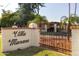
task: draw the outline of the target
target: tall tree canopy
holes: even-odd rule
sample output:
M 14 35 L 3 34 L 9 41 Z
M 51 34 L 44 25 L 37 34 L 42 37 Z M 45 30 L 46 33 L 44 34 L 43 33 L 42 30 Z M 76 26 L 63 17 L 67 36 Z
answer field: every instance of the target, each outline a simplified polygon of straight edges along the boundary
M 44 7 L 44 4 L 42 3 L 19 3 L 18 6 L 19 4 L 19 8 L 14 12 L 9 11 L 11 10 L 4 11 L 6 10 L 3 10 L 2 17 L 0 21 L 0 26 L 3 27 L 10 27 L 15 23 L 17 24 L 15 25 L 21 26 L 19 27 L 26 26 L 28 22 L 29 21 L 33 21 L 31 20 L 37 21 L 39 22 L 37 18 L 38 18 L 42 20 L 44 20 L 40 18 L 43 16 L 40 16 L 39 18 L 39 11 L 40 7 Z M 35 20 L 35 19 L 36 19 L 37 20 Z
M 64 23 L 68 23 L 69 20 L 71 25 L 72 24 L 79 23 L 79 16 L 72 16 L 71 14 L 70 19 L 68 17 L 63 20 Z
M 48 24 L 48 21 L 45 16 L 35 15 L 37 16 L 33 19 L 35 20 L 29 21 L 30 24 L 30 22 L 37 23 L 39 25 L 42 23 Z
M 24 21 L 24 25 L 25 23 L 26 25 L 29 20 L 33 20 L 35 18 L 35 14 L 37 14 L 37 10 L 39 13 L 39 9 L 40 5 L 42 7 L 45 5 L 42 3 L 19 3 L 19 13 L 21 17 L 22 21 Z
M 12 12 L 9 10 L 5 11 L 4 9 L 2 14 L 1 21 L 1 25 L 0 23 L 1 27 L 11 27 L 15 22 L 20 20 L 20 17 L 17 12 Z

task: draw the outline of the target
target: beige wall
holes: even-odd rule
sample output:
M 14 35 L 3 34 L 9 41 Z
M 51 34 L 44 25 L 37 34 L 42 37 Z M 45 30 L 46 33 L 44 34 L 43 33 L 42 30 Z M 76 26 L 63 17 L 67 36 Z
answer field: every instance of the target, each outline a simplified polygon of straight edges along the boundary
M 40 36 L 39 31 L 38 29 L 26 29 L 24 28 L 20 29 L 22 28 L 18 29 L 13 29 L 9 28 L 11 29 L 1 29 L 2 33 L 2 37 L 3 47 L 3 52 L 8 51 L 16 50 L 16 49 L 20 48 L 21 49 L 26 48 L 30 46 L 39 46 L 39 41 L 40 37 L 38 36 Z M 19 44 L 15 45 L 11 45 L 10 47 L 10 43 L 9 40 L 13 40 L 11 39 L 17 39 L 19 41 L 25 40 L 29 40 L 29 42 Z M 24 36 L 17 36 L 15 38 L 13 32 L 15 31 L 25 31 L 26 35 Z
M 79 29 L 72 29 L 72 55 L 75 56 L 79 56 Z

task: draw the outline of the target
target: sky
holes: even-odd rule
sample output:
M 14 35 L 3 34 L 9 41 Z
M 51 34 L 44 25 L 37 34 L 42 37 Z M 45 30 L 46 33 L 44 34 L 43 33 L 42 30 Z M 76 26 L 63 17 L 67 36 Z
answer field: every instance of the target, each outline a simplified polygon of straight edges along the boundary
M 47 16 L 45 17 L 49 20 L 47 21 L 58 21 L 56 22 L 60 21 L 61 17 L 64 16 L 68 16 L 68 3 L 45 3 L 45 7 L 40 8 L 40 15 L 45 16 Z M 3 5 L 3 7 L 0 7 L 0 15 L 2 13 L 2 9 L 8 10 L 12 10 L 13 12 L 17 10 L 18 6 L 18 1 L 16 0 L 14 0 L 14 4 L 12 0 L 1 0 L 0 5 Z M 74 7 L 75 7 L 74 3 L 71 3 L 71 13 L 74 13 Z M 79 8 L 79 4 L 77 4 L 77 11 L 77 15 L 79 15 L 79 11 L 78 10 L 79 10 L 78 6 Z

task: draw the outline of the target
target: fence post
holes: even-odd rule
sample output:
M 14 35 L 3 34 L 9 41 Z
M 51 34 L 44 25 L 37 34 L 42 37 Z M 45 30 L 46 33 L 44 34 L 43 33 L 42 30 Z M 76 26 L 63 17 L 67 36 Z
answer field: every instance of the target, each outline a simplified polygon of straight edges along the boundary
M 72 55 L 75 56 L 79 56 L 79 26 L 73 26 L 71 27 L 72 31 Z

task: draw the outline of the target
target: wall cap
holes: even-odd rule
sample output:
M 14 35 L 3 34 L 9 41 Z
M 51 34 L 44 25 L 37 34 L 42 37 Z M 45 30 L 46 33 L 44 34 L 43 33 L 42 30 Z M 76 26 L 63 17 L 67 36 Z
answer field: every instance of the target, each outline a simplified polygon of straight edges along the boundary
M 69 27 L 71 28 L 69 29 L 79 29 L 79 25 L 73 25 Z

